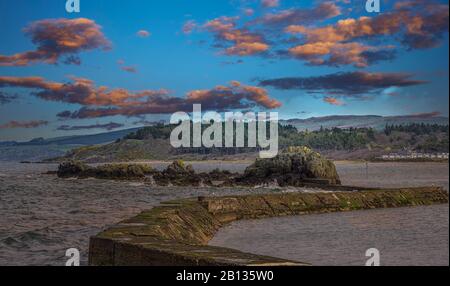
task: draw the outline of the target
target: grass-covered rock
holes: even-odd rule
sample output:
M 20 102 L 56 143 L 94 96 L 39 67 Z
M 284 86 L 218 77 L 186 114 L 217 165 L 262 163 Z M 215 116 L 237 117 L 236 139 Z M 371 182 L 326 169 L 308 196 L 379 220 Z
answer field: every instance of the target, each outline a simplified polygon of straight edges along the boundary
M 62 178 L 76 177 L 79 178 L 88 178 L 90 177 L 102 179 L 116 179 L 123 180 L 142 179 L 149 175 L 152 175 L 155 171 L 151 166 L 142 164 L 111 164 L 103 165 L 96 167 L 92 167 L 80 162 L 76 161 L 69 161 L 61 164 L 58 169 L 57 175 Z
M 74 177 L 78 177 L 87 172 L 90 168 L 89 166 L 81 162 L 77 161 L 68 161 L 60 164 L 57 173 L 58 177 L 65 178 Z
M 296 186 L 304 182 L 315 182 L 336 185 L 340 185 L 340 180 L 335 166 L 333 162 L 326 159 L 319 154 L 306 147 L 289 147 L 281 154 L 271 159 L 258 159 L 250 166 L 246 170 L 244 175 L 240 181 L 253 184 L 272 182 L 276 180 L 278 184 L 283 186 L 288 185 Z

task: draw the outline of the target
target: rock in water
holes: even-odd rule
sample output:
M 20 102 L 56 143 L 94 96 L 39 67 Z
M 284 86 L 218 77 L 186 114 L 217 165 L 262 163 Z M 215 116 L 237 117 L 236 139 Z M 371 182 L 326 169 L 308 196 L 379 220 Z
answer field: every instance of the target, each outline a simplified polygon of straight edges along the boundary
M 174 162 L 166 168 L 167 169 L 157 174 L 155 174 L 154 178 L 157 184 L 160 185 L 166 186 L 171 184 L 177 186 L 199 186 L 201 182 L 201 177 L 196 173 L 191 165 L 186 165 L 183 161 L 179 160 Z
M 87 165 L 81 162 L 77 161 L 68 161 L 60 164 L 57 173 L 58 177 L 65 178 L 73 177 L 77 177 L 81 175 L 86 172 L 89 168 Z
M 271 159 L 257 159 L 254 164 L 247 168 L 241 181 L 251 184 L 266 183 L 277 181 L 280 186 L 296 186 L 306 182 L 336 185 L 341 184 L 336 168 L 333 162 L 326 159 L 319 154 L 306 147 L 289 147 L 286 151 Z

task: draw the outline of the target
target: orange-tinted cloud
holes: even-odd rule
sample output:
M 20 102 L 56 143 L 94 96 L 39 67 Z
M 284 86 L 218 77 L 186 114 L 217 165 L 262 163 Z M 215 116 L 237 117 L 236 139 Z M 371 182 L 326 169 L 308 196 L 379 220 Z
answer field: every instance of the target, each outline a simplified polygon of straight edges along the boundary
M 125 89 L 110 89 L 105 86 L 95 86 L 94 82 L 88 79 L 72 77 L 72 83 L 61 83 L 48 81 L 39 77 L 0 77 L 0 87 L 16 87 L 36 89 L 32 94 L 44 100 L 78 104 L 84 106 L 76 112 L 65 111 L 57 115 L 62 118 L 90 118 L 119 115 L 130 116 L 135 116 L 149 114 L 165 114 L 181 111 L 190 112 L 193 104 L 201 104 L 204 110 L 222 111 L 238 109 L 246 109 L 257 107 L 268 109 L 272 109 L 280 107 L 282 103 L 270 98 L 266 90 L 259 87 L 247 86 L 235 81 L 226 86 L 218 86 L 209 90 L 197 90 L 189 92 L 185 97 L 169 96 L 168 90 L 146 90 L 139 92 L 131 92 Z
M 367 67 L 371 62 L 370 56 L 386 55 L 393 46 L 372 46 L 361 42 L 366 42 L 370 39 L 396 35 L 400 38 L 401 43 L 409 49 L 422 49 L 434 47 L 442 42 L 443 34 L 448 31 L 449 12 L 448 5 L 435 4 L 431 2 L 416 1 L 412 2 L 401 2 L 402 5 L 398 4 L 393 12 L 387 12 L 374 17 L 361 17 L 357 19 L 350 18 L 339 21 L 335 24 L 317 28 L 312 28 L 301 25 L 291 25 L 286 28 L 286 32 L 293 34 L 301 34 L 304 38 L 304 43 L 290 49 L 289 52 L 295 57 L 305 60 L 314 65 L 343 65 L 352 64 L 358 67 Z
M 138 104 L 143 100 L 150 97 L 163 95 L 167 95 L 168 91 L 163 89 L 159 90 L 146 90 L 134 93 L 124 89 L 110 89 L 104 86 L 96 87 L 93 81 L 86 79 L 72 77 L 72 83 L 62 83 L 47 81 L 40 77 L 0 77 L 0 87 L 18 87 L 36 89 L 39 91 L 32 93 L 36 96 L 45 100 L 92 106 L 130 106 Z
M 254 106 L 258 106 L 269 109 L 273 109 L 281 107 L 281 103 L 274 99 L 271 99 L 265 89 L 259 87 L 242 85 L 239 81 L 233 81 L 227 86 L 216 86 L 215 88 L 208 90 L 198 90 L 192 91 L 187 94 L 187 101 L 192 102 L 190 105 L 198 102 L 202 104 L 202 108 L 222 111 L 226 109 L 243 109 L 250 108 Z
M 0 125 L 0 129 L 8 129 L 27 128 L 25 129 L 35 128 L 43 126 L 48 125 L 49 122 L 48 121 L 38 120 L 35 120 L 31 121 L 11 121 L 7 123 Z
M 262 53 L 268 50 L 269 46 L 261 34 L 251 32 L 247 29 L 238 29 L 236 26 L 236 20 L 239 18 L 233 17 L 220 17 L 207 22 L 203 26 L 205 29 L 214 34 L 218 46 L 224 49 L 224 54 L 229 55 L 249 56 Z
M 337 106 L 342 106 L 346 104 L 342 101 L 338 99 L 333 97 L 328 97 L 328 96 L 323 98 L 323 101 L 329 104 Z
M 24 29 L 24 33 L 31 38 L 32 42 L 37 46 L 36 50 L 19 53 L 10 56 L 0 55 L 0 66 L 25 66 L 40 62 L 51 64 L 55 64 L 59 61 L 61 57 L 66 57 L 65 64 L 80 64 L 80 60 L 77 55 L 79 52 L 97 49 L 107 50 L 111 48 L 111 44 L 102 33 L 101 27 L 92 20 L 84 18 L 70 19 L 61 19 L 52 19 L 42 20 L 34 22 Z

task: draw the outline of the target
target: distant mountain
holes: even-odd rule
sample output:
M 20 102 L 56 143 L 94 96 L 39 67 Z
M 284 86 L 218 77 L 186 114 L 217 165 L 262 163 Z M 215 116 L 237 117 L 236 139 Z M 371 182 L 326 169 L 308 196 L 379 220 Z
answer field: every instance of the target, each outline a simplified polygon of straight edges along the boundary
M 122 138 L 130 133 L 135 132 L 142 128 L 131 128 L 133 129 L 128 129 L 97 134 L 89 135 L 68 136 L 64 137 L 59 137 L 47 139 L 41 138 L 36 138 L 30 141 L 26 142 L 20 142 L 10 141 L 0 142 L 0 146 L 32 146 L 55 145 L 93 145 L 109 143 L 121 138 Z
M 141 128 L 134 128 L 130 129 L 90 135 L 71 136 L 52 138 L 51 139 L 37 138 L 27 142 L 22 142 L 8 141 L 0 142 L 0 161 L 39 161 L 51 158 L 65 155 L 68 151 L 81 146 L 99 145 L 113 142 L 122 138 L 132 132 L 135 132 Z
M 403 125 L 413 123 L 448 125 L 450 120 L 446 117 L 425 117 L 420 115 L 414 116 L 415 115 L 401 116 L 390 116 L 388 117 L 372 115 L 366 115 L 362 116 L 354 115 L 345 115 L 341 116 L 337 115 L 336 116 L 314 117 L 306 119 L 299 119 L 281 120 L 280 123 L 284 125 L 290 125 L 294 126 L 301 131 L 303 131 L 307 129 L 311 131 L 318 130 L 322 127 L 325 128 L 332 128 L 336 127 L 341 128 L 347 128 L 351 127 L 362 128 L 373 128 L 377 130 L 382 130 L 387 125 Z

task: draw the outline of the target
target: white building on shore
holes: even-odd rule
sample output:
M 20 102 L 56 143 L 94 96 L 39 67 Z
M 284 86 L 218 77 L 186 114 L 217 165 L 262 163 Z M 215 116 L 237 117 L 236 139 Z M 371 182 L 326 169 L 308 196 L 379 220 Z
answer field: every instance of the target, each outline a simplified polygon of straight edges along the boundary
M 398 153 L 393 153 L 385 155 L 382 156 L 381 159 L 386 160 L 408 160 L 421 159 L 448 160 L 449 158 L 449 153 L 427 153 L 413 152 L 409 152 L 404 154 Z

